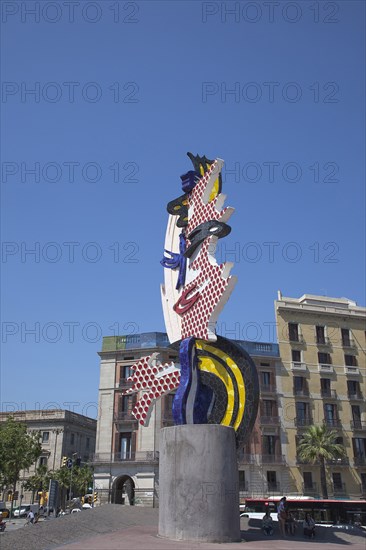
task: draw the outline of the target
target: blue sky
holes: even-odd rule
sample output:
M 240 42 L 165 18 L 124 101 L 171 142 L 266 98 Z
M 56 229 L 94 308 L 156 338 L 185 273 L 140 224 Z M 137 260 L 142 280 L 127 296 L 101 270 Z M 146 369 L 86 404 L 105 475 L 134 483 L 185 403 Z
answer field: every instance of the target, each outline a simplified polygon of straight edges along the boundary
M 1 392 L 2 410 L 59 406 L 95 416 L 102 336 L 148 331 L 164 331 L 159 286 L 163 279 L 161 260 L 167 219 L 166 203 L 181 194 L 180 175 L 192 168 L 186 151 L 225 159 L 223 191 L 235 212 L 230 221 L 232 233 L 219 243 L 218 258 L 234 261 L 238 283 L 219 320 L 219 332 L 227 336 L 273 341 L 274 302 L 279 288 L 284 295 L 297 297 L 309 293 L 350 298 L 365 306 L 364 87 L 365 6 L 363 2 L 203 2 L 196 1 L 80 2 L 2 2 L 2 343 Z

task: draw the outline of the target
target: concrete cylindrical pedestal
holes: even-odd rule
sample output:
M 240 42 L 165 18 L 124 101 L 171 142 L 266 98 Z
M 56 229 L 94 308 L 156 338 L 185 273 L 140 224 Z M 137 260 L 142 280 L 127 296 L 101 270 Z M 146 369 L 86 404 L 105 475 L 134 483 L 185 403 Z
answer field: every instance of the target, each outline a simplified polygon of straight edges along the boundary
M 240 542 L 240 530 L 238 472 L 234 428 L 219 425 L 197 424 L 195 425 L 182 425 L 161 429 L 159 468 L 159 535 L 168 539 L 213 542 Z

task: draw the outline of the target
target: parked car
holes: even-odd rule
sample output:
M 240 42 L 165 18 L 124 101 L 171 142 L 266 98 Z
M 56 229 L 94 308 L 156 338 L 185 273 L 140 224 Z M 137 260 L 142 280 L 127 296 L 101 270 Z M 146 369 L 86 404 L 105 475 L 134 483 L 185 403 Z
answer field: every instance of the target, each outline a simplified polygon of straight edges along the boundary
M 18 518 L 27 517 L 28 514 L 31 508 L 31 505 L 21 505 L 23 506 L 19 506 L 13 509 L 13 516 L 14 518 Z
M 2 513 L 2 517 L 4 518 L 8 518 L 10 514 L 9 510 L 6 508 L 0 508 L 0 512 Z

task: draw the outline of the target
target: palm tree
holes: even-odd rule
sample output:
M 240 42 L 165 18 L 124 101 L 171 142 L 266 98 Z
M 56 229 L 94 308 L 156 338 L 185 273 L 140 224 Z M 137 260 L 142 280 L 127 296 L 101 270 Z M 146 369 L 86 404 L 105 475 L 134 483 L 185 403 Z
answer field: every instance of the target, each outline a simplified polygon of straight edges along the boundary
M 326 477 L 326 469 L 325 467 L 326 461 L 333 460 L 340 458 L 345 455 L 345 448 L 340 444 L 336 443 L 337 433 L 335 430 L 330 430 L 324 425 L 318 426 L 314 425 L 307 428 L 303 434 L 298 447 L 298 455 L 300 459 L 314 464 L 317 463 L 320 465 L 320 480 L 323 499 L 328 499 L 328 495 Z

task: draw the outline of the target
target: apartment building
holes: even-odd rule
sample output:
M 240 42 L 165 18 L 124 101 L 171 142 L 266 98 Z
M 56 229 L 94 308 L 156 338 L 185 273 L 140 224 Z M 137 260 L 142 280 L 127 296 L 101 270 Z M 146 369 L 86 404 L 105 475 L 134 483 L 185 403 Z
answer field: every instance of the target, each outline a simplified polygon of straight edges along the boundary
M 31 502 L 32 493 L 23 490 L 23 486 L 29 477 L 34 475 L 37 468 L 41 465 L 47 466 L 48 470 L 56 470 L 60 468 L 63 455 L 71 458 L 74 454 L 81 458 L 82 462 L 89 462 L 95 451 L 96 431 L 96 420 L 92 418 L 67 410 L 53 409 L 51 410 L 29 410 L 0 413 L 0 422 L 5 422 L 10 413 L 15 421 L 25 423 L 29 432 L 40 432 L 42 447 L 42 453 L 37 462 L 28 469 L 20 472 L 20 480 L 16 489 L 20 500 L 22 494 L 22 500 L 27 503 Z M 11 494 L 11 490 L 7 491 Z
M 321 496 L 319 466 L 301 462 L 297 454 L 297 446 L 306 427 L 313 424 L 325 424 L 337 432 L 337 441 L 343 445 L 346 451 L 346 457 L 327 463 L 327 477 L 329 496 L 336 498 L 366 498 L 366 364 L 365 360 L 366 308 L 360 307 L 352 300 L 309 295 L 304 295 L 300 298 L 283 297 L 279 291 L 275 307 L 278 340 L 281 365 L 277 375 L 278 398 L 281 411 L 283 432 L 282 451 L 288 466 L 291 491 L 312 496 Z
M 161 362 L 177 361 L 177 351 L 169 346 L 169 340 L 165 333 L 153 332 L 126 336 L 104 337 L 101 353 L 99 400 L 99 412 L 96 449 L 94 464 L 96 489 L 102 501 L 107 502 L 138 504 L 152 506 L 158 505 L 159 480 L 158 473 L 160 428 L 173 425 L 172 410 L 173 394 L 169 394 L 156 402 L 152 410 L 149 426 L 141 426 L 131 414 L 136 401 L 136 396 L 124 396 L 122 391 L 129 387 L 127 380 L 131 373 L 131 365 L 140 358 L 155 352 L 159 352 Z M 276 370 L 279 362 L 278 345 L 273 343 L 237 341 L 234 342 L 243 347 L 252 357 L 257 365 L 261 383 L 261 405 L 253 433 L 240 455 L 239 465 L 241 495 L 269 493 L 279 494 L 281 486 L 287 475 L 283 456 L 281 449 L 280 418 L 277 405 L 276 384 Z

